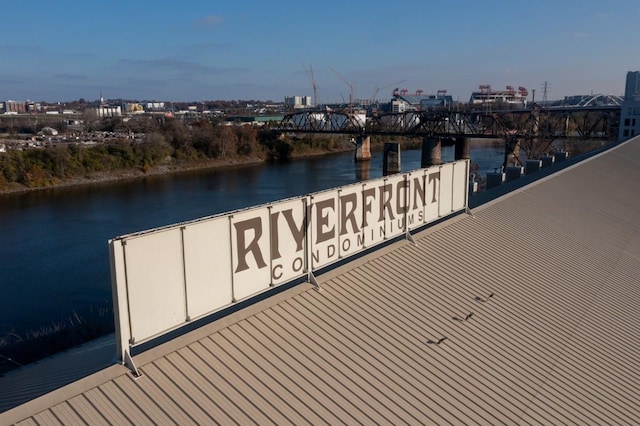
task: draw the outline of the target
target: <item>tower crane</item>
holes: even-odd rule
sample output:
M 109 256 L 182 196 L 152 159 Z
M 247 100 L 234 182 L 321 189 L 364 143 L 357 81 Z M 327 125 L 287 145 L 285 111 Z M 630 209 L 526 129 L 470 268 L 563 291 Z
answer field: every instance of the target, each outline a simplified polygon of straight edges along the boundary
M 354 85 L 343 77 L 343 76 L 330 66 L 328 67 L 348 86 L 350 90 L 349 97 L 349 109 L 351 110 L 353 105 L 354 95 Z
M 373 101 L 375 102 L 377 95 L 378 94 L 380 90 L 388 88 L 399 84 L 407 81 L 406 78 L 405 80 L 401 80 L 381 87 L 376 87 L 372 100 Z
M 312 66 L 310 63 L 308 71 L 304 64 L 303 62 L 302 65 L 312 85 L 314 98 L 313 99 L 313 103 L 314 107 L 316 107 L 318 102 L 317 97 L 317 88 L 313 72 Z

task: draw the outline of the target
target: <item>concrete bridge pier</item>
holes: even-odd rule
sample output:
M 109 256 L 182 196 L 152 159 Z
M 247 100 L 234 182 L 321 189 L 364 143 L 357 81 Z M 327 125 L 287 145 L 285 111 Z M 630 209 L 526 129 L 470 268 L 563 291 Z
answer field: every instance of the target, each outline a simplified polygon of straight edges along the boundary
M 362 136 L 358 136 L 355 141 L 356 147 L 354 159 L 356 163 L 357 162 L 370 161 L 371 159 L 370 140 L 370 136 Z
M 470 153 L 470 138 L 466 137 L 456 137 L 455 142 L 455 160 L 462 160 L 471 158 Z
M 400 144 L 397 142 L 385 142 L 384 146 L 383 163 L 383 175 L 388 175 L 398 173 L 401 171 L 401 167 Z
M 442 150 L 441 147 L 441 140 L 438 138 L 430 137 L 426 136 L 423 140 L 421 156 L 421 166 L 423 168 L 442 164 L 441 155 Z
M 511 155 L 513 166 L 520 166 L 521 150 L 521 143 L 520 139 L 518 139 L 514 147 L 513 151 Z
M 511 141 L 506 144 L 505 151 L 505 162 L 504 166 L 506 167 L 519 166 L 518 160 L 515 160 L 520 158 L 520 152 L 521 148 L 520 143 L 520 139 L 516 139 Z

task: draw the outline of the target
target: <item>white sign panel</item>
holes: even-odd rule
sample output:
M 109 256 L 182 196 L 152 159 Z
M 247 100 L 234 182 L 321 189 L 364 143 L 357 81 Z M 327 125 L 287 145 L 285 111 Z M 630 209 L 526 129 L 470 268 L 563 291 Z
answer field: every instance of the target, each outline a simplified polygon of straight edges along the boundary
M 405 175 L 395 175 L 386 179 L 380 190 L 381 194 L 381 203 L 380 208 L 384 217 L 385 233 L 386 238 L 392 238 L 406 233 L 407 191 L 407 183 Z
M 418 171 L 407 173 L 408 193 L 407 226 L 411 229 L 417 228 L 425 223 L 426 191 L 427 186 L 426 183 L 427 173 L 423 170 L 418 170 Z
M 449 214 L 453 211 L 452 207 L 453 189 L 453 163 L 449 163 L 440 166 L 440 186 L 439 195 L 440 193 L 438 216 L 441 217 Z
M 384 190 L 384 179 L 377 179 L 379 180 L 369 181 L 363 184 L 362 197 L 363 221 L 364 245 L 367 248 L 382 242 L 385 240 L 384 210 L 382 207 L 382 193 Z
M 128 346 L 150 339 L 194 319 L 207 315 L 233 303 L 299 277 L 378 244 L 466 207 L 469 160 L 465 160 L 364 182 L 254 208 L 110 240 L 113 284 L 119 342 L 122 355 Z
M 130 310 L 131 337 L 136 341 L 142 341 L 185 322 L 186 318 L 184 274 L 182 253 L 181 232 L 179 228 L 167 230 L 134 238 L 127 240 L 124 249 L 126 261 L 126 277 Z
M 271 282 L 275 285 L 295 279 L 305 273 L 308 269 L 307 260 L 308 245 L 307 240 L 309 223 L 307 219 L 308 205 L 308 201 L 306 197 L 299 199 L 277 203 L 270 206 L 270 227 L 271 243 L 270 256 Z
M 229 236 L 229 219 L 225 216 L 188 225 L 182 227 L 183 232 L 186 288 L 187 296 L 187 312 L 190 320 L 211 312 L 213 308 L 231 304 L 233 300 L 232 287 L 231 252 L 231 244 Z
M 312 269 L 320 268 L 336 261 L 339 259 L 338 244 L 338 191 L 334 190 L 310 196 L 311 206 L 311 227 L 310 231 L 311 245 L 310 243 L 311 251 L 310 255 Z
M 351 255 L 363 250 L 364 246 L 363 231 L 363 217 L 362 198 L 363 188 L 362 184 L 357 184 L 341 188 L 338 192 L 338 198 L 339 202 L 338 207 L 339 227 L 338 225 L 339 241 L 339 256 L 343 257 Z
M 467 192 L 458 190 L 459 186 L 466 184 L 469 178 L 468 173 L 469 160 L 462 161 L 452 164 L 453 170 L 453 178 L 452 201 L 452 211 L 456 211 L 466 207 L 468 196 Z
M 441 173 L 440 166 L 436 166 L 428 169 L 425 172 L 425 196 L 426 200 L 425 211 L 425 223 L 427 223 L 439 219 L 440 191 Z
M 261 207 L 230 215 L 231 227 L 232 261 L 233 275 L 233 289 L 234 301 L 247 297 L 265 289 L 269 285 L 271 276 L 270 269 L 270 244 L 269 211 L 268 207 Z

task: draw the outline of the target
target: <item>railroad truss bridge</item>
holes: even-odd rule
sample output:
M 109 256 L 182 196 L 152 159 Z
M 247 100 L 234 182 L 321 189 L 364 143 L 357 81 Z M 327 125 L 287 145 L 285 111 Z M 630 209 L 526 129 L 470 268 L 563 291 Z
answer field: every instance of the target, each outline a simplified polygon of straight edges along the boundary
M 491 138 L 505 140 L 505 158 L 526 145 L 528 158 L 534 158 L 550 148 L 554 140 L 585 139 L 613 140 L 617 138 L 620 113 L 620 106 L 597 106 L 541 108 L 535 105 L 529 110 L 474 111 L 467 112 L 442 110 L 426 111 L 414 111 L 399 113 L 386 113 L 370 116 L 352 109 L 295 112 L 284 116 L 275 131 L 285 133 L 350 134 L 358 137 L 359 142 L 375 135 L 421 137 L 447 145 L 471 138 Z

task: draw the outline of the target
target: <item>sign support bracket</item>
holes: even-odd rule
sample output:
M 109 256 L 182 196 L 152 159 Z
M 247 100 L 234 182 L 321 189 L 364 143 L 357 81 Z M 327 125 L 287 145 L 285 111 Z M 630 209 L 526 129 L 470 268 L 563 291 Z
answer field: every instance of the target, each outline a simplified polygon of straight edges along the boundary
M 405 239 L 412 243 L 413 245 L 417 245 L 416 241 L 415 240 L 409 230 L 407 228 L 407 230 L 405 234 Z
M 322 289 L 319 283 L 313 273 L 312 271 L 308 272 L 308 282 L 312 284 L 313 285 L 315 290 L 319 292 L 323 290 Z
M 129 353 L 129 350 L 125 350 L 124 353 L 124 365 L 131 370 L 132 373 L 135 379 L 139 378 L 143 375 L 142 374 L 135 365 L 135 364 Z

